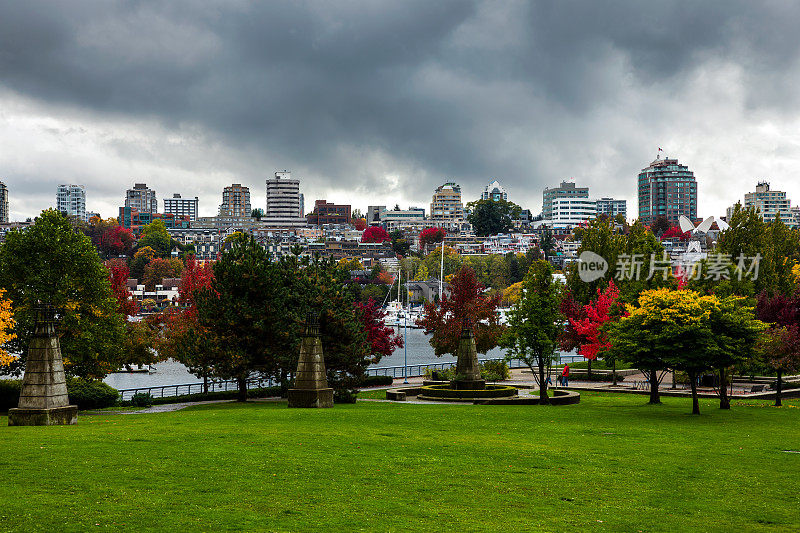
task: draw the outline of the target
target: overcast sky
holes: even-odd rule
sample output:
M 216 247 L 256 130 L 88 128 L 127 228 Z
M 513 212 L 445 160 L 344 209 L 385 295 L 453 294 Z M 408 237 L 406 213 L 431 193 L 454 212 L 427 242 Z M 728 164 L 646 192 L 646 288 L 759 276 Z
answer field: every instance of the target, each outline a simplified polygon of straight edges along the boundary
M 475 199 L 492 178 L 504 184 L 511 200 L 539 213 L 543 188 L 570 178 L 590 188 L 590 195 L 627 198 L 630 217 L 636 217 L 636 175 L 656 157 L 658 146 L 694 171 L 699 183 L 699 216 L 718 215 L 764 178 L 800 203 L 800 31 L 800 3 L 736 1 L 634 2 L 571 1 L 470 3 L 466 1 L 216 2 L 145 1 L 43 2 L 0 0 L 0 178 L 9 188 L 11 219 L 26 218 L 54 204 L 57 183 L 85 184 L 88 209 L 115 217 L 126 188 L 143 181 L 157 191 L 160 206 L 174 193 L 200 198 L 201 215 L 215 215 L 223 187 L 235 182 L 250 186 L 253 207 L 265 207 L 264 178 L 286 168 L 300 179 L 308 210 L 319 197 L 363 209 L 371 204 L 428 206 L 434 187 L 451 180 L 461 184 L 465 201 Z

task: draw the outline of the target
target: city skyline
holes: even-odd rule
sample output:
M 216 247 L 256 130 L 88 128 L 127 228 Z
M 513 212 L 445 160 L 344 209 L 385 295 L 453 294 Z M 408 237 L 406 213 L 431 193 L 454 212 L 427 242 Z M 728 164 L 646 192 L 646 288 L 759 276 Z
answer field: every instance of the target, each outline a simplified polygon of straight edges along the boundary
M 637 212 L 636 175 L 655 158 L 657 149 L 691 167 L 698 181 L 698 216 L 721 215 L 760 179 L 800 199 L 800 185 L 794 177 L 800 167 L 799 100 L 793 84 L 800 74 L 800 44 L 789 24 L 800 15 L 800 6 L 757 6 L 743 2 L 638 4 L 493 4 L 460 2 L 308 6 L 292 5 L 216 6 L 213 18 L 187 4 L 61 4 L 33 2 L 0 6 L 0 143 L 0 179 L 10 188 L 10 219 L 30 218 L 53 204 L 53 192 L 59 183 L 85 184 L 88 209 L 109 217 L 118 213 L 120 191 L 145 182 L 164 199 L 175 193 L 201 198 L 200 216 L 213 216 L 221 188 L 235 182 L 251 188 L 253 207 L 265 207 L 263 182 L 277 169 L 292 169 L 310 206 L 317 198 L 363 210 L 375 203 L 426 206 L 434 188 L 450 180 L 461 185 L 465 202 L 478 197 L 488 181 L 498 179 L 515 203 L 539 213 L 542 189 L 572 177 L 598 196 L 627 199 L 630 214 Z

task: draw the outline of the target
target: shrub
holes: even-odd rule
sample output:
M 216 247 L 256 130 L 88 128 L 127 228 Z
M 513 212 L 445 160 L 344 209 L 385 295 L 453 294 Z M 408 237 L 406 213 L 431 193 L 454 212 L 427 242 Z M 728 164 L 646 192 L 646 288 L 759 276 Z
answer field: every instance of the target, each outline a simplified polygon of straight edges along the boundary
M 507 362 L 503 360 L 497 361 L 486 361 L 480 364 L 482 379 L 489 381 L 501 381 L 509 379 L 512 376 L 509 368 Z
M 150 407 L 153 403 L 153 399 L 150 393 L 137 393 L 133 395 L 130 401 L 130 405 L 134 407 Z
M 7 411 L 8 409 L 17 407 L 19 399 L 21 384 L 21 380 L 17 379 L 2 379 L 0 382 L 0 411 Z
M 361 387 L 367 387 L 389 385 L 393 385 L 393 378 L 390 376 L 365 376 L 361 383 Z
M 101 381 L 89 380 L 81 378 L 72 378 L 67 380 L 67 386 L 70 403 L 78 406 L 80 410 L 105 408 L 117 405 L 119 394 L 117 390 Z

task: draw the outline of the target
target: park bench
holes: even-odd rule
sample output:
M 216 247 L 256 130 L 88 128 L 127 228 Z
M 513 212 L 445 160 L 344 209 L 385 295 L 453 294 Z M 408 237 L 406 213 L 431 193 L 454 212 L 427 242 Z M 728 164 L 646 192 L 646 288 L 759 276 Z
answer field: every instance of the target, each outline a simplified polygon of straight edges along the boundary
M 765 385 L 761 384 L 762 385 L 753 385 L 751 388 L 750 393 L 753 393 L 764 392 L 765 388 Z

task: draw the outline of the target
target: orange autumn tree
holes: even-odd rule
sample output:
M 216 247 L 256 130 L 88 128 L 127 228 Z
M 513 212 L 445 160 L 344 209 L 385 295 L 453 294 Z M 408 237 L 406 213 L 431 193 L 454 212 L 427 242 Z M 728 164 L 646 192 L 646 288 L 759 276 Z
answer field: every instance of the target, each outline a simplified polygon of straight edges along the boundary
M 17 356 L 9 353 L 5 348 L 6 343 L 17 337 L 13 331 L 15 324 L 13 317 L 11 301 L 5 297 L 5 290 L 0 289 L 0 367 L 7 366 L 16 360 Z

